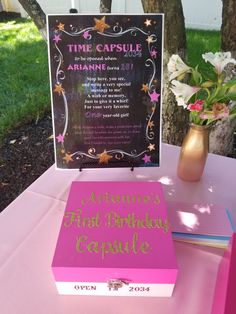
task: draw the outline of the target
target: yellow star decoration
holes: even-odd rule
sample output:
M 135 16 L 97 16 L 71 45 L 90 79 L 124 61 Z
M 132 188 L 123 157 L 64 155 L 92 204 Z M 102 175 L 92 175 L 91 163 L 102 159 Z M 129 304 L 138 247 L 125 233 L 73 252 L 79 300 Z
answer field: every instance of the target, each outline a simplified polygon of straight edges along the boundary
M 148 84 L 142 84 L 142 88 L 141 91 L 144 91 L 146 94 L 149 90 Z
M 154 126 L 154 122 L 153 121 L 149 121 L 148 123 L 148 127 L 151 128 L 155 127 Z
M 150 35 L 149 37 L 148 35 L 148 38 L 146 40 L 149 44 L 154 42 L 153 38 L 154 37 Z
M 109 160 L 114 156 L 112 156 L 108 154 L 107 153 L 105 149 L 101 154 L 97 154 L 97 155 L 99 158 L 99 163 L 103 163 L 108 164 Z
M 63 156 L 63 160 L 65 160 L 67 164 L 71 161 L 73 161 L 72 155 L 66 153 L 65 156 L 64 158 Z
M 60 31 L 64 30 L 64 28 L 65 24 L 59 23 L 59 25 L 57 26 L 59 30 L 62 30 Z
M 148 147 L 149 150 L 151 151 L 155 150 L 155 144 L 151 144 L 151 142 Z
M 110 27 L 109 25 L 105 23 L 105 15 L 103 18 L 99 20 L 99 19 L 94 18 L 95 24 L 94 29 L 98 31 L 99 32 L 103 33 L 105 29 L 111 28 Z
M 148 27 L 149 26 L 151 26 L 151 20 L 150 19 L 146 19 L 147 20 L 143 23 Z
M 63 89 L 62 84 L 58 83 L 60 84 L 55 84 L 55 89 L 52 91 L 59 93 L 57 94 L 62 95 L 60 94 L 64 92 L 64 87 Z

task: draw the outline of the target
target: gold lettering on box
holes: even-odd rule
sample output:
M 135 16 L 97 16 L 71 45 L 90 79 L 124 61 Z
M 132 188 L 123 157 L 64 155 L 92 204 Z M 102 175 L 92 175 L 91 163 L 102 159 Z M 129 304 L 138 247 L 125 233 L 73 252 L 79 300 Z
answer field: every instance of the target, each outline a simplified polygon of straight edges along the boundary
M 89 240 L 88 236 L 86 235 L 82 235 L 78 237 L 77 236 L 76 247 L 76 251 L 79 253 L 84 253 L 86 252 L 100 254 L 103 260 L 105 258 L 107 254 L 137 254 L 139 253 L 146 254 L 150 252 L 151 248 L 148 242 L 144 241 L 140 241 L 138 234 L 139 233 L 134 233 L 131 241 L 122 241 L 114 240 L 113 242 L 109 241 L 99 241 Z
M 82 228 L 100 228 L 102 227 L 123 229 L 121 228 L 140 229 L 159 229 L 165 234 L 170 231 L 170 224 L 167 218 L 163 218 L 155 214 L 158 210 L 161 201 L 159 195 L 154 193 L 146 194 L 115 194 L 107 192 L 101 193 L 91 192 L 88 197 L 85 196 L 81 201 L 81 207 L 75 210 L 65 212 L 63 225 L 67 228 L 73 225 L 79 229 Z M 96 254 L 100 254 L 101 258 L 105 259 L 108 254 L 148 254 L 152 249 L 148 241 L 141 241 L 138 232 L 134 232 L 131 239 L 122 241 L 115 239 L 112 241 L 107 240 L 99 241 L 95 239 L 91 239 L 86 235 L 81 235 L 76 238 L 76 251 L 80 254 L 86 253 Z M 136 205 L 142 206 L 143 203 L 144 208 L 142 212 L 137 214 Z M 91 211 L 90 206 L 98 203 L 98 207 L 97 211 Z M 107 212 L 107 206 L 111 205 L 111 210 Z M 106 204 L 106 208 L 102 208 L 101 204 Z M 118 208 L 112 209 L 116 203 Z M 130 206 L 127 208 L 127 204 Z
M 70 227 L 75 222 L 78 228 L 84 227 L 92 228 L 96 228 L 100 227 L 100 212 L 98 212 L 93 216 L 85 216 L 83 213 L 82 209 L 77 209 L 77 211 L 69 211 L 65 213 L 64 218 L 64 227 Z
M 76 221 L 76 212 L 72 211 L 68 211 L 70 212 L 65 212 L 64 217 L 64 227 L 70 227 L 73 223 L 74 222 Z
M 150 217 L 149 213 L 145 213 L 145 217 L 143 218 L 138 217 L 135 213 L 131 213 L 125 214 L 122 216 L 118 213 L 114 211 L 110 211 L 106 216 L 106 227 L 111 228 L 125 228 L 123 227 L 135 228 L 162 229 L 163 232 L 166 233 L 170 230 L 170 224 L 168 220 L 168 219 L 163 220 L 161 217 L 156 217 L 154 218 Z
M 87 240 L 88 238 L 88 236 L 83 235 L 81 236 L 78 238 L 77 237 L 76 245 L 76 249 L 79 253 L 83 253 L 85 251 L 81 249 L 81 243 Z
M 145 241 L 146 242 L 143 242 L 140 246 L 140 251 L 144 254 L 148 254 L 150 251 L 151 250 L 150 245 L 149 243 Z
M 96 252 L 94 253 L 99 253 L 99 251 L 98 242 L 93 241 L 91 242 L 87 245 L 87 250 L 91 253 Z
M 117 204 L 151 204 L 158 205 L 161 203 L 159 195 L 157 194 L 152 193 L 148 194 L 113 194 L 106 192 L 100 194 L 96 194 L 96 192 L 91 192 L 90 197 L 89 195 L 88 199 L 83 198 L 81 201 L 81 205 L 90 204 L 103 204 L 101 203 L 110 204 L 108 203 Z

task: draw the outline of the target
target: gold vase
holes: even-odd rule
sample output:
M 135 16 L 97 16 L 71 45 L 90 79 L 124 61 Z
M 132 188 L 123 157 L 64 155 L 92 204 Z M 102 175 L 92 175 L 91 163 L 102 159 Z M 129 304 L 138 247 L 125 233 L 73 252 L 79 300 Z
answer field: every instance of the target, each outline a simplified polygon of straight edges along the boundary
M 187 134 L 183 142 L 179 158 L 177 173 L 180 178 L 186 181 L 196 181 L 200 180 L 203 172 L 207 157 L 209 149 L 209 133 L 210 129 L 209 126 L 204 126 L 191 124 Z

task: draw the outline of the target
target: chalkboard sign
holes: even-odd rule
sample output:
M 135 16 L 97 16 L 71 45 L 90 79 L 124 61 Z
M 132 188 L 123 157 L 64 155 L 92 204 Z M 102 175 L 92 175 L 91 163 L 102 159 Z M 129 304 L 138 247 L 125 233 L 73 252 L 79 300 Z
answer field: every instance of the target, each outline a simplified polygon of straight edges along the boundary
M 161 129 L 160 125 L 162 73 L 162 51 L 163 15 L 87 15 L 71 14 L 69 15 L 51 15 L 47 17 L 48 27 L 49 61 L 54 131 L 56 166 L 64 169 L 112 167 L 148 167 L 159 166 L 160 160 L 160 145 Z

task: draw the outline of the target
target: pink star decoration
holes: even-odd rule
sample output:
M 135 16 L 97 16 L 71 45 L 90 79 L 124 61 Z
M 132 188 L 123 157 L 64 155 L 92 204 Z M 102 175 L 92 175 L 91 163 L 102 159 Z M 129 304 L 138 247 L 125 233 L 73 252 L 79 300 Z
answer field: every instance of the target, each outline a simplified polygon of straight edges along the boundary
M 156 93 L 156 90 L 153 91 L 153 92 L 149 94 L 150 98 L 151 98 L 151 102 L 157 102 L 159 98 L 160 94 Z
M 88 39 L 90 35 L 89 31 L 85 31 L 83 34 L 84 39 Z
M 58 143 L 64 143 L 64 135 L 60 134 L 56 137 Z
M 54 41 L 57 43 L 62 40 L 60 37 L 60 35 L 56 35 L 55 33 L 53 40 Z
M 151 57 L 156 58 L 157 56 L 157 52 L 154 48 L 151 52 Z
M 143 158 L 142 157 L 142 161 L 143 159 L 145 164 L 151 162 L 150 158 L 152 157 L 145 154 Z

